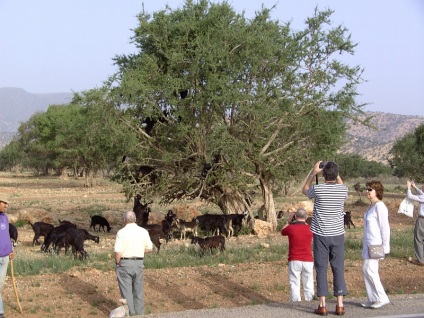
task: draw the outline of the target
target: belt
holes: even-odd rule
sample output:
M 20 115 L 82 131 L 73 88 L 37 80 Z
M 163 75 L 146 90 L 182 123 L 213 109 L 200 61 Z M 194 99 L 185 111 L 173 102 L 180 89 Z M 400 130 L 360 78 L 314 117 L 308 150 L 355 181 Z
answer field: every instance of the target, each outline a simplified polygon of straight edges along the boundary
M 424 218 L 424 216 L 419 215 L 418 217 L 420 218 Z
M 124 260 L 142 260 L 145 258 L 141 257 L 122 257 L 119 259 Z

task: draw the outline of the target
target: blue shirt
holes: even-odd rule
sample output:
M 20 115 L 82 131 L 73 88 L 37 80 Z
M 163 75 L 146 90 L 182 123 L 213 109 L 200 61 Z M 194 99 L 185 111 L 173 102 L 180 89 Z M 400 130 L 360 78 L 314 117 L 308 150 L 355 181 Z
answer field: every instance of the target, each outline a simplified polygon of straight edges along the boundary
M 0 257 L 4 257 L 9 255 L 12 251 L 12 245 L 9 232 L 9 223 L 7 215 L 4 213 L 0 213 Z

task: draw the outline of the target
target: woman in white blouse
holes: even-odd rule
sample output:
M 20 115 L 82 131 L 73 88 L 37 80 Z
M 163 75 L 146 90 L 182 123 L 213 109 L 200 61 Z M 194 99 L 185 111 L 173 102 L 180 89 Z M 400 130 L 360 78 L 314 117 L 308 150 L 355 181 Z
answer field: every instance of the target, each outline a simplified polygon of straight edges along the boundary
M 366 183 L 367 191 L 367 196 L 371 203 L 364 215 L 364 233 L 362 255 L 364 260 L 363 267 L 363 275 L 367 293 L 367 302 L 361 305 L 366 308 L 379 308 L 390 303 L 389 299 L 380 280 L 379 271 L 379 259 L 371 259 L 368 252 L 368 245 L 383 245 L 384 254 L 390 253 L 390 229 L 388 217 L 388 210 L 385 204 L 381 201 L 383 197 L 384 188 L 380 181 L 371 181 Z

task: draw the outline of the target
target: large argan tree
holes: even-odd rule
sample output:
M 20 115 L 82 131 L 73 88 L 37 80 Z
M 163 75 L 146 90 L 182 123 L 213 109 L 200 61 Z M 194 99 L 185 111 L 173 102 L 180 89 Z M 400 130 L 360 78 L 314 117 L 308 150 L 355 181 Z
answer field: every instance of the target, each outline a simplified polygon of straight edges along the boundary
M 139 25 L 134 31 L 133 40 L 139 51 L 134 54 L 117 56 L 115 60 L 119 70 L 110 83 L 116 105 L 122 109 L 122 116 L 138 135 L 139 141 L 138 147 L 127 150 L 131 160 L 126 163 L 125 172 L 138 170 L 138 174 L 125 187 L 127 193 L 142 192 L 146 196 L 158 195 L 162 201 L 168 203 L 178 199 L 200 198 L 216 204 L 226 213 L 246 208 L 245 194 L 259 188 L 262 194 L 264 218 L 276 226 L 273 191 L 286 181 L 306 173 L 305 164 L 310 165 L 316 158 L 327 158 L 339 148 L 345 129 L 344 118 L 355 116 L 362 107 L 355 102 L 357 84 L 361 83 L 361 68 L 346 66 L 337 59 L 345 54 L 352 54 L 355 46 L 343 26 L 332 27 L 330 19 L 332 11 L 316 12 L 314 16 L 306 20 L 304 30 L 294 32 L 289 23 L 283 25 L 270 19 L 270 9 L 262 8 L 253 19 L 247 19 L 243 13 L 236 13 L 227 2 L 217 3 L 201 0 L 197 2 L 188 1 L 179 9 L 168 8 L 150 15 L 143 11 L 139 16 Z

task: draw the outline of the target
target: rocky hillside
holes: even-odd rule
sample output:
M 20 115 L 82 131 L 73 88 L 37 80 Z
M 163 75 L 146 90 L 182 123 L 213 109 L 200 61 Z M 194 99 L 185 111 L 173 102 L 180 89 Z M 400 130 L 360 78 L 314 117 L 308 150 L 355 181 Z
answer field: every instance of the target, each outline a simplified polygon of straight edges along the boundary
M 4 87 L 0 89 L 0 133 L 8 132 L 11 133 L 16 132 L 20 122 L 26 122 L 34 113 L 47 110 L 49 105 L 70 103 L 73 95 L 72 93 L 66 93 L 32 94 L 20 88 Z
M 369 116 L 373 116 L 371 122 L 374 128 L 369 128 L 362 125 L 356 125 L 348 121 L 349 128 L 346 137 L 346 143 L 339 152 L 343 153 L 357 154 L 369 160 L 372 160 L 380 162 L 387 163 L 387 156 L 394 142 L 409 133 L 413 132 L 419 125 L 424 124 L 424 116 L 410 116 L 376 112 L 369 112 L 362 117 Z

